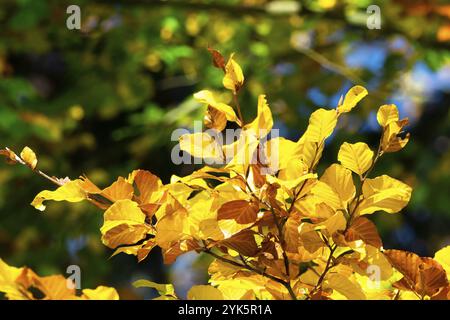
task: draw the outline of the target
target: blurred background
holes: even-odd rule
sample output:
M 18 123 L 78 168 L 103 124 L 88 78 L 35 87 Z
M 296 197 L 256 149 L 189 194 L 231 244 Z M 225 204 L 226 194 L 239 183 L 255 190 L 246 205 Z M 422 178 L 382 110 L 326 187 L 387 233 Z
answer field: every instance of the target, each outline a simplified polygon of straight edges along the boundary
M 318 107 L 335 108 L 340 96 L 353 85 L 360 84 L 368 88 L 369 94 L 352 113 L 342 118 L 338 130 L 329 140 L 319 172 L 337 160 L 337 151 L 342 142 L 364 141 L 373 147 L 377 144 L 380 133 L 376 120 L 376 110 L 381 104 L 396 103 L 402 117 L 410 117 L 411 140 L 403 151 L 383 157 L 373 174 L 386 173 L 413 186 L 414 190 L 411 202 L 401 214 L 378 213 L 371 216 L 379 228 L 385 248 L 405 249 L 423 255 L 433 255 L 436 250 L 450 243 L 450 113 L 450 6 L 447 1 L 369 0 L 268 1 L 264 0 L 188 0 L 184 1 L 134 0 L 118 1 L 2 0 L 0 6 L 0 148 L 7 146 L 19 152 L 26 144 L 37 152 L 40 169 L 52 175 L 75 178 L 85 173 L 98 185 L 104 187 L 136 168 L 149 169 L 167 183 L 172 174 L 184 175 L 192 171 L 193 167 L 172 165 L 169 154 L 176 142 L 170 140 L 171 131 L 181 127 L 190 128 L 195 120 L 202 120 L 204 108 L 193 100 L 192 93 L 202 89 L 217 90 L 225 103 L 233 98 L 222 89 L 222 72 L 212 66 L 208 46 L 220 50 L 226 57 L 233 52 L 244 71 L 246 83 L 240 98 L 245 119 L 255 116 L 257 95 L 266 92 L 275 120 L 275 125 L 286 138 L 298 139 L 306 127 L 309 116 Z M 9 166 L 2 161 L 0 165 L 0 257 L 12 266 L 28 265 L 40 274 L 64 273 L 68 265 L 76 264 L 81 267 L 83 288 L 105 284 L 116 287 L 124 299 L 151 298 L 153 293 L 145 289 L 132 289 L 131 282 L 143 277 L 163 283 L 173 282 L 181 297 L 191 285 L 205 283 L 208 257 L 187 254 L 171 266 L 163 266 L 159 252 L 154 250 L 148 259 L 138 265 L 135 257 L 122 254 L 109 259 L 113 251 L 101 245 L 99 228 L 103 220 L 101 211 L 88 204 L 50 203 L 44 214 L 28 205 L 39 191 L 54 186 L 25 168 Z M 66 27 L 67 7 L 75 3 L 81 7 L 81 30 L 70 30 Z M 369 5 L 379 5 L 381 17 L 381 29 L 370 29 L 366 26 Z

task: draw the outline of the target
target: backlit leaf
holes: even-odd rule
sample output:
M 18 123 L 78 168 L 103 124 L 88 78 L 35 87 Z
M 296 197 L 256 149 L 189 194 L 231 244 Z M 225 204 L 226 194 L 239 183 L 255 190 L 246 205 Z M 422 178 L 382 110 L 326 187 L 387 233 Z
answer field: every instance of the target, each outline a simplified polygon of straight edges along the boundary
M 345 168 L 349 169 L 354 172 L 361 176 L 371 167 L 374 153 L 364 142 L 360 142 L 352 144 L 345 142 L 341 146 L 338 155 L 338 159 Z

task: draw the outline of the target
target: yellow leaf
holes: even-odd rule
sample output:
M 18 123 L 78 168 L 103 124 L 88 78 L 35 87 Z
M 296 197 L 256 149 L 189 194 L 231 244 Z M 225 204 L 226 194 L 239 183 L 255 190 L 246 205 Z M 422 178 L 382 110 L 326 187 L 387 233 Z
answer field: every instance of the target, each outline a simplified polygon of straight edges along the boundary
M 233 59 L 234 54 L 231 54 L 231 55 L 225 67 L 225 75 L 223 79 L 223 83 L 224 87 L 236 93 L 239 91 L 242 86 L 244 82 L 244 76 L 241 68 L 237 62 Z
M 450 246 L 446 246 L 435 253 L 434 260 L 437 260 L 435 261 L 439 262 L 446 272 L 447 276 L 447 277 L 450 281 Z
M 362 215 L 366 214 L 370 214 L 376 211 L 381 210 L 390 213 L 394 213 L 398 212 L 408 204 L 411 196 L 412 188 L 404 183 L 386 175 L 382 175 L 373 179 L 367 179 L 363 185 L 362 189 L 364 198 L 357 210 L 358 214 Z
M 204 118 L 204 122 L 205 126 L 211 129 L 214 129 L 220 132 L 224 130 L 227 124 L 227 119 L 225 113 L 222 112 L 210 106 L 208 106 Z
M 244 174 L 249 165 L 256 163 L 256 151 L 259 145 L 259 141 L 252 131 L 245 130 L 241 132 L 238 140 L 232 143 L 223 146 L 223 152 L 226 158 L 227 162 L 226 169 L 232 169 L 237 172 Z
M 349 300 L 366 300 L 366 297 L 360 285 L 355 281 L 353 279 L 337 273 L 334 273 L 327 277 L 327 281 L 325 283 L 324 288 L 330 288 L 335 290 L 344 296 Z
M 189 230 L 185 230 L 188 228 L 187 212 L 184 208 L 180 208 L 174 212 L 164 215 L 158 222 L 156 226 L 156 234 L 155 241 L 161 248 L 168 249 L 173 243 L 186 238 L 189 234 Z
M 5 292 L 7 299 L 18 300 L 27 299 L 29 295 L 25 295 L 18 284 L 16 283 L 16 279 L 20 276 L 23 271 L 23 268 L 17 268 L 9 265 L 5 263 L 1 258 L 0 260 L 0 292 Z
M 298 152 L 300 153 L 300 159 L 311 171 L 315 168 L 319 161 L 322 155 L 324 148 L 324 143 L 320 143 L 311 141 L 305 139 L 305 134 L 297 143 Z
M 404 138 L 400 136 L 402 132 L 403 127 L 408 124 L 408 119 L 406 118 L 399 121 L 392 121 L 384 128 L 383 133 L 381 145 L 381 150 L 384 152 L 395 152 L 400 150 L 405 147 L 408 142 L 410 137 L 410 133 L 407 133 Z
M 311 192 L 318 200 L 325 203 L 329 206 L 335 210 L 342 208 L 343 208 L 343 206 L 339 197 L 339 196 L 336 191 L 327 184 L 321 181 L 319 181 L 312 187 Z
M 187 298 L 189 300 L 223 300 L 223 295 L 221 291 L 216 288 L 209 285 L 196 285 L 198 286 L 194 286 L 188 291 Z
M 198 132 L 191 134 L 185 134 L 180 137 L 179 141 L 180 149 L 189 153 L 194 157 L 205 159 L 217 163 L 223 163 L 224 160 L 221 146 L 216 139 L 218 137 L 214 137 L 209 134 L 205 132 Z
M 312 113 L 309 120 L 309 124 L 306 131 L 304 135 L 305 139 L 312 142 L 320 143 L 324 141 L 328 137 L 332 134 L 337 122 L 337 114 L 336 110 L 327 110 L 321 108 Z
M 384 105 L 380 107 L 377 113 L 377 120 L 380 125 L 380 126 L 385 127 L 391 123 L 391 122 L 395 122 L 399 120 L 399 113 L 396 106 L 394 104 L 390 104 L 388 105 Z
M 119 177 L 116 182 L 115 182 L 110 186 L 106 188 L 101 191 L 101 195 L 113 202 L 120 200 L 128 199 L 131 200 L 134 190 L 133 186 L 129 183 L 122 177 Z
M 34 199 L 31 204 L 33 206 L 40 211 L 44 211 L 46 207 L 43 204 L 44 201 L 49 200 L 59 201 L 78 202 L 82 201 L 87 199 L 87 195 L 81 186 L 82 181 L 78 179 L 76 180 L 67 182 L 63 185 L 57 189 L 53 191 L 45 190 L 40 192 Z
M 100 230 L 102 234 L 102 242 L 107 246 L 111 248 L 115 248 L 121 245 L 133 244 L 145 238 L 149 230 L 149 226 L 145 225 L 145 215 L 139 208 L 137 203 L 127 199 L 123 200 L 119 200 L 109 207 L 104 214 L 104 223 Z
M 96 300 L 119 300 L 119 296 L 116 290 L 116 289 L 109 287 L 103 286 L 99 286 L 95 289 L 85 289 L 81 292 L 83 293 L 82 297 L 83 299 Z
M 363 87 L 358 85 L 353 87 L 347 92 L 347 93 L 344 98 L 343 103 L 339 105 L 337 109 L 339 114 L 340 113 L 345 113 L 350 111 L 355 107 L 357 103 L 365 97 L 368 93 L 366 89 Z
M 52 275 L 45 277 L 36 277 L 34 280 L 33 286 L 41 291 L 45 295 L 46 299 L 51 300 L 66 300 L 70 299 L 70 300 L 75 298 L 75 288 L 68 288 L 67 281 L 65 277 L 61 275 Z
M 74 283 L 70 280 L 61 275 L 52 275 L 44 277 L 40 277 L 30 269 L 26 267 L 20 268 L 16 268 L 8 265 L 0 258 L 0 292 L 4 292 L 7 299 L 14 300 L 63 300 L 86 299 L 117 299 L 119 298 L 115 289 L 101 286 L 94 290 L 87 289 L 83 290 L 82 296 L 77 296 L 74 288 L 68 285 Z
M 212 92 L 207 90 L 203 90 L 194 94 L 194 97 L 198 102 L 207 104 L 210 107 L 225 115 L 226 119 L 227 120 L 233 122 L 239 122 L 235 112 L 232 107 L 226 104 L 216 101 L 214 97 Z
M 323 182 L 330 186 L 333 191 L 338 195 L 344 208 L 347 206 L 348 202 L 354 198 L 356 190 L 352 178 L 352 172 L 341 165 L 337 164 L 333 164 L 327 168 L 320 179 Z
M 371 167 L 373 159 L 374 153 L 368 146 L 366 143 L 360 142 L 352 144 L 345 142 L 341 146 L 338 155 L 338 159 L 343 166 L 347 168 L 361 176 Z
M 267 102 L 265 95 L 259 95 L 258 99 L 257 116 L 253 121 L 245 126 L 243 130 L 252 130 L 257 137 L 262 138 L 268 135 L 273 126 L 272 114 Z
M 347 222 L 344 216 L 342 211 L 337 211 L 334 215 L 329 218 L 323 223 L 328 231 L 329 235 L 333 235 L 335 232 L 344 230 L 346 227 L 346 222 Z
M 27 146 L 21 151 L 20 156 L 27 166 L 34 170 L 36 167 L 38 161 L 36 155 L 33 150 Z
M 161 296 L 169 295 L 174 296 L 176 296 L 174 286 L 171 284 L 159 284 L 148 280 L 142 279 L 134 282 L 133 281 L 133 286 L 137 288 L 141 288 L 144 287 L 156 289 Z

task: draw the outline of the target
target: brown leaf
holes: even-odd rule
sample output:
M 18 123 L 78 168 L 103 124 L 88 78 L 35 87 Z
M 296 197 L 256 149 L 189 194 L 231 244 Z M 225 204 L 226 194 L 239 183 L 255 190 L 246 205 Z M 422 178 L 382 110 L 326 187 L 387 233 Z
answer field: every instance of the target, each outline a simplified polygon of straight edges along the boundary
M 382 247 L 382 242 L 376 227 L 374 223 L 368 219 L 363 217 L 357 217 L 352 223 L 350 227 L 345 234 L 345 240 L 351 242 L 359 239 L 364 241 L 365 243 L 378 248 Z
M 255 232 L 249 229 L 245 229 L 240 232 L 225 240 L 220 241 L 220 244 L 225 246 L 231 249 L 236 251 L 245 256 L 255 256 L 258 251 L 258 247 L 254 236 Z
M 219 51 L 212 48 L 208 48 L 208 50 L 210 53 L 213 59 L 213 65 L 217 68 L 224 70 L 225 68 L 225 60 L 221 53 Z
M 252 165 L 250 166 L 251 170 L 253 183 L 254 183 L 256 187 L 260 188 L 266 183 L 266 179 L 265 175 L 262 175 L 261 172 L 261 165 Z
M 176 259 L 180 255 L 190 251 L 195 250 L 199 248 L 199 246 L 195 241 L 191 239 L 187 239 L 176 243 L 163 252 L 163 256 L 164 264 L 168 265 L 173 263 Z
M 285 224 L 284 225 L 284 232 L 285 250 L 288 252 L 294 252 L 294 253 L 298 251 L 299 243 L 299 233 L 298 229 L 300 222 L 300 216 L 297 214 L 293 214 L 287 219 Z
M 237 223 L 243 224 L 252 223 L 256 221 L 259 208 L 258 204 L 244 200 L 233 200 L 222 205 L 218 211 L 217 220 L 232 219 L 236 220 Z
M 14 164 L 18 162 L 18 157 L 14 152 L 7 148 L 3 149 L 0 149 L 0 156 L 5 156 L 6 158 L 6 162 L 10 164 Z
M 441 288 L 449 286 L 445 271 L 441 265 L 433 259 L 425 257 L 420 257 L 414 253 L 398 250 L 386 250 L 384 253 L 390 262 L 397 270 L 403 274 L 405 278 L 395 283 L 396 287 L 403 289 L 407 289 L 409 288 L 422 296 L 426 295 L 432 297 L 437 294 Z

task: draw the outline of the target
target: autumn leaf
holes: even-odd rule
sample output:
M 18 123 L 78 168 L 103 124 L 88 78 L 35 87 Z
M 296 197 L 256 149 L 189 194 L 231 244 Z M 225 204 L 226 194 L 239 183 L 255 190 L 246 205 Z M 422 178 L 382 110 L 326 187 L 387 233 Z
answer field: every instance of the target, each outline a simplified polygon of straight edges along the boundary
M 217 68 L 224 70 L 225 70 L 225 60 L 221 53 L 217 50 L 208 47 L 208 51 L 209 51 L 213 59 L 213 65 Z
M 8 265 L 0 258 L 0 292 L 5 293 L 7 298 L 13 300 L 64 300 L 87 299 L 97 300 L 110 299 L 118 300 L 119 296 L 114 288 L 100 286 L 95 289 L 84 289 L 81 296 L 77 295 L 74 287 L 68 286 L 68 279 L 61 275 L 53 275 L 41 277 L 27 267 L 17 268 Z
M 241 68 L 238 63 L 234 60 L 234 52 L 230 57 L 225 67 L 225 75 L 223 79 L 223 83 L 224 87 L 230 90 L 235 94 L 240 90 L 243 85 L 244 81 L 244 76 Z
M 364 197 L 357 209 L 359 215 L 369 214 L 380 210 L 389 213 L 396 213 L 403 209 L 408 203 L 411 196 L 412 188 L 404 183 L 386 175 L 382 175 L 373 179 L 366 179 L 365 183 L 363 184 L 362 191 Z
M 381 148 L 382 152 L 386 152 L 386 153 L 399 151 L 405 147 L 408 142 L 410 137 L 410 133 L 406 133 L 402 138 L 403 129 L 408 123 L 408 119 L 404 119 L 399 121 L 392 121 L 384 128 L 381 143 Z
M 27 166 L 28 166 L 33 170 L 36 168 L 38 160 L 37 159 L 36 155 L 33 150 L 26 146 L 22 151 L 21 150 L 20 156 Z
M 145 215 L 139 208 L 136 202 L 126 199 L 124 200 L 120 200 L 116 202 L 107 209 L 104 214 L 104 223 L 100 230 L 102 234 L 102 242 L 107 246 L 114 249 L 120 245 L 126 245 L 133 244 L 145 238 L 146 234 L 150 231 L 148 226 L 145 223 Z
M 220 111 L 217 109 L 210 106 L 208 106 L 205 114 L 204 121 L 205 126 L 209 128 L 214 129 L 220 132 L 224 130 L 227 124 L 227 118 L 225 113 Z
M 174 286 L 171 284 L 159 284 L 148 280 L 142 279 L 134 282 L 133 281 L 133 286 L 137 288 L 151 288 L 157 290 L 157 291 L 161 296 L 165 296 L 168 295 L 176 297 Z
M 380 107 L 377 113 L 377 120 L 380 125 L 380 126 L 385 127 L 389 125 L 390 123 L 395 122 L 399 120 L 399 115 L 398 110 L 396 106 L 392 104 L 388 104 L 390 105 L 384 105 Z
M 109 287 L 103 286 L 99 286 L 95 289 L 83 289 L 82 292 L 83 293 L 81 297 L 82 299 L 91 300 L 119 300 L 119 296 L 116 290 L 116 289 Z
M 19 162 L 21 162 L 21 160 L 13 151 L 8 148 L 4 148 L 6 149 L 0 149 L 0 156 L 2 156 L 6 157 L 6 162 L 10 164 L 15 164 Z
M 360 142 L 352 144 L 345 142 L 340 147 L 338 155 L 338 159 L 345 168 L 349 169 L 354 172 L 361 176 L 371 167 L 374 153 L 364 142 Z
M 450 280 L 450 246 L 446 246 L 435 253 L 434 260 L 436 260 L 445 270 L 447 274 L 447 278 L 449 278 Z
M 321 108 L 312 113 L 309 120 L 309 124 L 306 131 L 303 138 L 311 142 L 320 143 L 331 135 L 336 125 L 337 121 L 337 115 L 336 110 L 327 110 Z
M 46 207 L 42 202 L 49 200 L 58 201 L 79 202 L 87 199 L 87 193 L 83 190 L 82 185 L 83 181 L 78 179 L 76 180 L 70 181 L 53 191 L 45 190 L 38 193 L 34 199 L 31 204 L 33 206 L 40 211 L 44 211 Z
M 344 296 L 349 300 L 366 300 L 366 297 L 360 285 L 355 281 L 353 279 L 337 273 L 333 273 L 326 280 L 324 288 L 330 288 L 337 291 Z
M 376 227 L 374 223 L 368 219 L 363 217 L 358 217 L 353 220 L 348 230 L 346 231 L 345 236 L 346 241 L 363 240 L 365 243 L 377 248 L 382 247 L 382 242 Z
M 214 109 L 214 114 L 210 111 L 207 110 L 207 115 L 204 116 L 209 119 L 210 122 L 218 122 L 218 119 L 211 118 L 213 115 L 220 116 L 224 115 L 227 121 L 236 122 L 240 125 L 240 121 L 236 115 L 234 109 L 230 106 L 226 104 L 216 101 L 212 92 L 207 90 L 203 90 L 194 94 L 194 99 L 201 103 L 207 104 L 208 108 Z
M 196 133 L 190 134 L 185 134 L 180 137 L 179 141 L 180 149 L 189 153 L 194 157 L 205 159 L 210 159 L 210 161 L 218 163 L 223 163 L 224 159 L 221 147 L 216 139 L 218 139 L 205 132 L 200 132 Z
M 218 211 L 217 218 L 219 220 L 229 219 L 233 219 L 237 222 L 243 224 L 255 222 L 257 218 L 257 214 L 259 210 L 258 204 L 243 200 L 235 200 L 226 203 L 222 205 Z
M 320 180 L 328 185 L 338 196 L 342 204 L 342 207 L 346 207 L 350 200 L 354 198 L 356 192 L 355 187 L 353 183 L 351 171 L 341 165 L 337 164 L 333 164 L 327 168 L 321 177 Z
M 257 117 L 250 123 L 245 126 L 244 130 L 252 131 L 257 137 L 262 138 L 268 135 L 272 129 L 273 123 L 272 114 L 268 105 L 265 95 L 260 95 L 258 98 Z
M 340 103 L 337 109 L 338 113 L 346 113 L 350 111 L 355 107 L 357 103 L 363 99 L 368 93 L 368 91 L 363 87 L 358 85 L 353 87 L 352 87 L 346 94 L 341 105 Z
M 405 277 L 396 283 L 395 286 L 405 290 L 410 290 L 414 291 L 423 297 L 426 295 L 431 297 L 439 292 L 440 289 L 449 285 L 444 268 L 437 262 L 430 258 L 423 258 L 413 253 L 400 250 L 386 250 L 384 253 L 393 266 Z
M 190 300 L 224 300 L 223 295 L 221 291 L 214 287 L 209 285 L 196 285 L 198 286 L 194 286 L 188 291 L 187 295 L 187 299 Z

